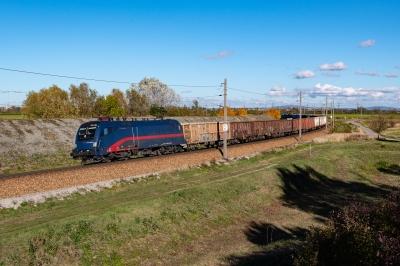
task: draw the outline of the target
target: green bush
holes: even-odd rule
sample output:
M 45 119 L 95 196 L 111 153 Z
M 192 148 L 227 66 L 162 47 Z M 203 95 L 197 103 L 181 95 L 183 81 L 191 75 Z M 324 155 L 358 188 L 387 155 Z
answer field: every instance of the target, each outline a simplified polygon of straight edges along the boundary
M 333 128 L 331 128 L 331 133 L 346 133 L 357 132 L 358 130 L 357 126 L 350 124 L 335 120 L 335 127 Z
M 342 211 L 338 212 L 333 212 L 329 221 L 326 229 L 314 229 L 308 234 L 306 243 L 302 250 L 298 252 L 295 261 L 295 265 L 363 265 L 400 265 L 400 223 L 400 190 L 398 189 L 385 197 L 376 204 L 365 204 L 357 202 L 352 203 Z

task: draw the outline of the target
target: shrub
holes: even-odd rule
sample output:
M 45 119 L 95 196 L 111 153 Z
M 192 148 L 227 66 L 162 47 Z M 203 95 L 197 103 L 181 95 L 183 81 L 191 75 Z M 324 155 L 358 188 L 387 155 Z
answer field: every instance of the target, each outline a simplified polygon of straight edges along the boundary
M 333 212 L 329 221 L 326 229 L 314 229 L 307 236 L 307 240 L 303 249 L 297 253 L 298 257 L 295 261 L 295 265 L 385 265 L 400 265 L 400 258 L 398 255 L 400 251 L 400 190 L 389 193 L 386 198 L 382 199 L 376 204 L 364 204 L 355 201 L 341 211 L 336 213 Z

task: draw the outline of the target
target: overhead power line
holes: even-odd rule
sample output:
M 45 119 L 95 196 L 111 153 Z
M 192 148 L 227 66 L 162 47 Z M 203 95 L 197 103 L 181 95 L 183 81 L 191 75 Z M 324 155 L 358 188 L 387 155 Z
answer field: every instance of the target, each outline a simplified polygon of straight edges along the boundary
M 243 92 L 253 94 L 262 95 L 266 96 L 267 94 L 266 93 L 264 94 L 252 92 L 243 90 L 236 89 L 229 87 L 227 88 L 230 89 Z
M 90 81 L 105 82 L 111 83 L 130 84 L 138 84 L 137 82 L 119 81 L 104 80 L 87 78 L 69 76 L 61 75 L 51 74 L 36 72 L 20 70 L 10 69 L 4 68 L 0 68 L 0 70 L 10 71 L 15 72 L 31 74 L 39 75 L 56 77 L 73 79 L 77 79 Z M 167 85 L 170 86 L 189 87 L 209 87 L 216 88 L 220 86 L 200 85 L 183 85 L 180 84 L 176 85 Z
M 4 91 L 0 90 L 1 93 L 7 93 L 11 92 L 18 93 L 29 93 L 29 92 L 15 91 Z

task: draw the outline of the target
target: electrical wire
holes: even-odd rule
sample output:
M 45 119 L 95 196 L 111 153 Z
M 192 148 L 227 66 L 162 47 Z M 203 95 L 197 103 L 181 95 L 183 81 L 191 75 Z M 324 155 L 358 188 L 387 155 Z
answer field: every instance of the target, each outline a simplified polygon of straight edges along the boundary
M 18 93 L 27 93 L 29 92 L 15 91 L 4 91 L 0 90 L 1 93 L 7 93 L 11 92 Z
M 215 103 L 216 102 L 211 102 L 203 99 L 201 100 L 212 104 L 217 106 L 222 107 L 222 106 Z M 203 97 L 197 97 L 195 98 L 199 98 L 199 99 Z
M 4 68 L 0 68 L 0 70 L 10 71 L 15 72 L 31 74 L 39 75 L 56 77 L 65 78 L 76 79 L 92 81 L 103 82 L 113 83 L 128 84 L 139 84 L 134 82 L 120 81 L 112 81 L 108 80 L 92 79 L 88 78 L 76 77 L 60 75 L 43 73 L 20 70 L 10 69 Z M 205 87 L 216 88 L 220 86 L 200 85 L 183 85 L 180 84 L 176 85 L 169 85 L 167 86 L 187 87 Z
M 262 95 L 266 96 L 268 94 L 264 94 L 252 92 L 243 90 L 236 89 L 229 87 L 226 88 L 237 91 L 239 91 L 252 94 Z

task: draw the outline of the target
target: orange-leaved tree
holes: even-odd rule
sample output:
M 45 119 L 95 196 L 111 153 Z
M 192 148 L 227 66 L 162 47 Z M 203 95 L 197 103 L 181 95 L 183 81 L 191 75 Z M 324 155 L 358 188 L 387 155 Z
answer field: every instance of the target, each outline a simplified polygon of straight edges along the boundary
M 236 116 L 236 112 L 228 107 L 227 108 L 227 116 Z M 224 109 L 223 109 L 219 111 L 218 116 L 224 116 Z
M 281 115 L 279 110 L 277 109 L 270 109 L 268 110 L 264 113 L 272 116 L 276 119 L 281 119 Z
M 246 110 L 243 108 L 240 109 L 236 111 L 236 115 L 241 116 L 247 116 L 248 115 Z

